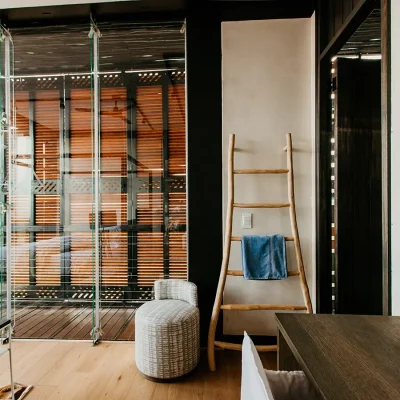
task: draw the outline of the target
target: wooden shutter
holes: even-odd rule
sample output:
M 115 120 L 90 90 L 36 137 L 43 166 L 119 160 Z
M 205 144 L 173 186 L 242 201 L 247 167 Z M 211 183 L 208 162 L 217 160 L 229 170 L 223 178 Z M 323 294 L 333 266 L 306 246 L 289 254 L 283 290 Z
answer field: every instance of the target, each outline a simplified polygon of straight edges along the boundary
M 183 84 L 168 85 L 168 128 L 169 146 L 168 150 L 169 156 L 169 175 L 173 176 L 186 174 L 186 120 L 185 85 Z
M 101 177 L 127 177 L 127 92 L 125 88 L 102 88 L 101 93 Z M 101 234 L 102 246 L 101 273 L 103 286 L 128 286 L 128 238 L 126 232 L 105 232 Z M 127 225 L 127 193 L 101 193 L 101 224 L 119 229 L 121 225 Z
M 60 238 L 58 233 L 37 233 L 35 238 L 36 258 L 35 270 L 36 272 L 36 285 L 50 285 L 59 286 L 61 282 L 60 272 L 61 274 L 60 265 Z
M 113 193 L 114 187 L 114 181 L 104 179 L 111 178 L 127 177 L 127 96 L 125 88 L 101 88 L 101 126 L 100 137 L 102 193 L 101 194 L 101 210 L 100 221 L 103 226 L 110 226 L 119 229 L 119 225 L 127 225 L 127 193 Z M 91 94 L 90 89 L 73 89 L 71 93 L 71 179 L 78 179 L 91 177 L 92 160 L 91 101 Z M 103 285 L 126 286 L 128 282 L 128 249 L 126 232 L 102 232 L 101 237 L 102 243 L 101 272 Z M 76 285 L 92 285 L 92 232 L 77 232 L 72 234 L 71 250 L 72 254 L 71 259 L 72 283 Z M 71 193 L 70 198 L 70 223 L 74 225 L 89 226 L 93 209 L 93 197 L 91 193 Z
M 93 210 L 92 200 L 93 196 L 90 194 L 72 193 L 74 194 L 70 194 L 70 223 L 73 225 L 79 225 L 90 226 L 91 221 L 90 221 Z
M 30 253 L 29 244 L 30 238 L 29 233 L 21 232 L 13 232 L 11 237 L 12 247 L 12 283 L 18 285 L 29 285 L 29 263 Z M 22 137 L 29 137 L 29 92 L 22 91 L 15 93 L 16 121 L 16 133 L 18 141 Z M 31 198 L 30 194 L 14 194 L 12 197 L 13 204 L 11 217 L 12 225 L 29 225 L 31 216 Z M 26 153 L 16 153 L 15 178 L 18 183 L 22 174 L 31 173 L 31 169 L 25 165 L 31 165 L 32 160 L 30 152 Z M 8 160 L 9 154 L 7 145 L 6 152 L 6 159 Z M 8 195 L 6 200 L 9 201 Z M 30 191 L 30 187 L 26 190 Z
M 93 252 L 92 247 L 93 241 L 91 232 L 71 232 L 71 285 L 82 285 L 91 286 L 93 282 Z
M 91 89 L 72 89 L 70 92 L 70 174 L 71 180 L 76 180 L 83 188 L 83 193 L 73 193 L 69 195 L 70 209 L 70 225 L 84 226 L 89 228 L 91 223 L 91 217 L 93 210 L 92 201 L 93 197 L 92 193 L 85 193 L 85 185 L 81 178 L 91 178 L 92 174 L 92 116 Z M 93 282 L 93 243 L 92 232 L 71 232 L 71 251 L 70 255 L 71 271 L 71 285 L 91 286 Z
M 127 193 L 102 193 L 101 196 L 101 225 L 111 226 L 126 225 L 127 223 Z
M 16 132 L 17 140 L 29 140 L 29 92 L 24 91 L 15 93 L 16 121 Z M 28 225 L 30 223 L 31 207 L 31 199 L 29 194 L 13 194 L 12 224 L 19 225 L 24 224 Z M 26 180 L 25 178 L 27 174 L 31 175 L 31 170 L 29 167 L 31 164 L 31 152 L 24 153 L 16 151 L 16 163 L 14 167 L 14 176 L 18 186 L 19 184 L 28 182 L 30 185 L 30 179 Z M 9 154 L 7 145 L 6 152 L 6 160 L 8 160 Z M 30 187 L 26 188 L 29 193 Z M 26 137 L 26 139 L 21 138 L 21 136 Z M 6 168 L 8 167 L 8 163 L 6 163 Z M 21 188 L 17 187 L 18 191 Z
M 60 160 L 60 92 L 58 91 L 37 91 L 35 99 L 35 138 L 34 142 L 35 154 L 34 166 L 36 174 L 43 184 L 43 190 L 46 191 L 46 181 L 60 178 L 59 162 Z M 43 226 L 52 226 L 59 225 L 60 221 L 60 197 L 56 194 L 41 194 L 35 196 L 35 224 Z
M 137 107 L 136 125 L 137 129 L 137 164 L 138 176 L 161 176 L 163 169 L 162 148 L 163 150 L 163 116 L 162 93 L 162 86 L 158 85 L 152 86 L 141 86 L 137 87 L 136 99 Z
M 173 192 L 169 194 L 169 209 L 170 211 L 169 216 L 170 230 L 179 225 L 186 225 L 186 211 L 187 213 L 186 204 L 186 192 Z
M 25 91 L 15 92 L 15 98 L 16 118 L 17 136 L 29 136 L 29 92 Z
M 60 177 L 60 92 L 57 90 L 45 90 L 36 92 L 34 105 L 35 107 L 35 117 L 34 146 L 35 152 L 34 167 L 37 177 L 42 181 L 43 193 L 48 189 L 48 180 L 58 180 Z M 59 286 L 61 283 L 60 238 L 58 233 L 48 232 L 35 234 L 35 271 L 36 285 L 45 285 Z M 35 225 L 45 227 L 60 225 L 60 195 L 46 193 L 46 194 L 35 194 Z
M 163 193 L 137 193 L 137 221 L 138 225 L 161 225 L 163 222 Z
M 138 284 L 140 286 L 152 286 L 155 280 L 164 278 L 163 241 L 163 232 L 138 232 L 137 245 L 137 262 Z
M 127 173 L 127 92 L 125 88 L 103 88 L 101 92 L 101 177 L 106 176 L 125 177 Z
M 29 237 L 29 233 L 21 232 L 13 232 L 11 237 L 12 249 L 12 280 L 13 284 L 20 285 L 29 285 L 29 262 L 30 252 L 29 243 L 30 239 Z
M 92 106 L 91 101 L 91 89 L 72 89 L 70 93 L 70 167 L 71 177 L 78 178 L 92 176 L 92 141 L 91 137 L 92 133 L 91 123 L 92 115 L 91 110 Z
M 128 286 L 128 255 L 127 232 L 105 232 L 101 234 L 102 242 L 102 285 L 121 286 Z
M 12 210 L 12 218 L 11 216 L 12 225 L 29 225 L 30 221 L 31 207 L 32 207 L 31 202 L 31 195 L 17 195 L 12 196 L 12 201 L 13 205 Z M 8 196 L 7 197 L 7 201 L 9 201 Z
M 35 214 L 36 225 L 43 226 L 58 226 L 60 223 L 60 199 L 58 195 L 45 194 L 47 195 L 36 195 L 35 197 L 36 201 Z
M 169 232 L 169 277 L 172 279 L 187 279 L 187 239 L 186 232 Z
M 40 179 L 59 179 L 60 175 L 59 167 L 60 153 L 60 92 L 58 91 L 37 91 L 35 99 L 35 162 L 34 164 L 36 173 Z

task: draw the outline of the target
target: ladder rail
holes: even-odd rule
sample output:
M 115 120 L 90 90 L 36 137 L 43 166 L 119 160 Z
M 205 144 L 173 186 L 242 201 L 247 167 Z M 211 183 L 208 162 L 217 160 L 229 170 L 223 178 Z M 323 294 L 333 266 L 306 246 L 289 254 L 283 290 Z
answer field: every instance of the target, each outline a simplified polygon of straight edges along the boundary
M 291 226 L 294 238 L 295 250 L 298 269 L 300 276 L 300 282 L 302 290 L 304 301 L 307 307 L 307 313 L 312 313 L 313 312 L 311 300 L 308 286 L 306 278 L 304 265 L 299 235 L 298 228 L 295 204 L 294 181 L 293 167 L 292 142 L 291 133 L 286 134 L 287 143 L 286 147 L 287 155 L 287 167 L 289 171 L 288 176 L 288 190 L 290 206 L 290 216 Z
M 228 162 L 228 202 L 226 220 L 224 245 L 223 258 L 216 296 L 212 312 L 208 337 L 208 353 L 209 367 L 211 371 L 216 371 L 215 356 L 215 348 L 214 343 L 216 330 L 223 297 L 227 274 L 230 256 L 231 247 L 231 243 L 234 202 L 234 157 L 235 135 L 231 134 L 229 139 Z
M 231 134 L 229 139 L 228 160 L 228 199 L 227 212 L 225 224 L 225 231 L 223 257 L 217 291 L 212 312 L 208 336 L 208 354 L 209 370 L 216 371 L 215 356 L 215 347 L 234 350 L 241 350 L 241 345 L 215 341 L 215 337 L 218 320 L 221 309 L 232 310 L 240 310 L 244 311 L 269 309 L 292 310 L 302 310 L 312 313 L 312 305 L 304 267 L 297 222 L 295 206 L 294 181 L 293 171 L 292 142 L 291 135 L 289 132 L 286 136 L 287 145 L 283 148 L 287 153 L 287 169 L 267 170 L 234 170 L 235 135 Z M 241 241 L 240 237 L 232 236 L 233 213 L 235 207 L 240 208 L 279 208 L 288 207 L 293 237 L 286 237 L 285 241 L 294 241 L 297 265 L 297 270 L 288 272 L 288 276 L 299 276 L 305 306 L 261 304 L 246 305 L 242 304 L 236 304 L 222 305 L 223 296 L 227 275 L 242 276 L 243 272 L 228 270 L 232 241 Z M 289 203 L 252 203 L 248 204 L 242 203 L 234 203 L 234 174 L 250 174 L 252 173 L 259 174 L 286 173 L 288 182 L 288 197 Z M 265 351 L 274 351 L 277 346 L 258 346 Z

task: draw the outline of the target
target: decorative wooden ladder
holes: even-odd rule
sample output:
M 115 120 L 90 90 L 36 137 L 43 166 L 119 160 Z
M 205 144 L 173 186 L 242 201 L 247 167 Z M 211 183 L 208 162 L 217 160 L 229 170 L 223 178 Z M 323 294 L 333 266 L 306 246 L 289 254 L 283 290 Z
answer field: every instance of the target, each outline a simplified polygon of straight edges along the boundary
M 287 144 L 284 149 L 287 153 L 287 169 L 256 169 L 234 170 L 234 157 L 235 135 L 230 135 L 228 161 L 228 200 L 223 257 L 219 281 L 210 323 L 208 339 L 208 357 L 209 367 L 211 371 L 216 371 L 215 356 L 215 346 L 223 349 L 236 350 L 241 351 L 242 346 L 239 344 L 215 341 L 215 336 L 218 319 L 221 310 L 238 310 L 242 311 L 261 310 L 302 310 L 312 314 L 312 306 L 304 268 L 297 223 L 295 205 L 293 168 L 292 145 L 291 133 L 286 134 Z M 298 276 L 300 280 L 305 306 L 282 304 L 226 304 L 222 305 L 222 301 L 227 275 L 234 276 L 243 276 L 243 270 L 228 270 L 231 246 L 231 241 L 242 241 L 240 236 L 232 236 L 233 208 L 289 208 L 291 225 L 293 237 L 285 237 L 285 241 L 294 241 L 297 264 L 297 271 L 288 271 L 288 276 Z M 287 174 L 288 182 L 288 203 L 235 203 L 234 196 L 234 174 Z M 266 345 L 264 346 L 255 346 L 259 352 L 277 351 L 277 345 Z

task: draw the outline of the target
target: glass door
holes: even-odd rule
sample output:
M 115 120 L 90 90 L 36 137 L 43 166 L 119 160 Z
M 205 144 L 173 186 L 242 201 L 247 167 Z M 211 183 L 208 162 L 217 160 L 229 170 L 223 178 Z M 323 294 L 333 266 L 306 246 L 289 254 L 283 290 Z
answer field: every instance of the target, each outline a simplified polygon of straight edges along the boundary
M 12 319 L 11 294 L 11 285 L 12 281 L 11 274 L 12 269 L 11 254 L 13 252 L 12 243 L 12 236 L 9 228 L 11 225 L 11 211 L 12 199 L 10 195 L 12 190 L 13 178 L 13 170 L 9 155 L 13 148 L 13 142 L 15 131 L 14 96 L 13 73 L 13 66 L 14 48 L 12 38 L 10 33 L 4 26 L 0 25 L 0 135 L 0 244 L 1 248 L 0 263 L 0 314 L 1 318 Z
M 186 144 L 185 36 L 181 31 L 183 21 L 152 23 L 96 23 L 89 24 L 23 28 L 13 29 L 9 45 L 15 47 L 14 67 L 11 71 L 12 53 L 7 58 L 5 34 L 1 43 L 1 112 L 6 116 L 2 124 L 3 162 L 0 206 L 9 211 L 0 215 L 0 238 L 3 244 L 0 262 L 2 292 L 5 299 L 8 276 L 10 311 L 15 317 L 15 337 L 41 339 L 132 340 L 134 336 L 134 318 L 137 307 L 151 299 L 154 280 L 166 278 L 187 279 L 186 228 Z M 6 98 L 10 104 L 11 124 L 7 120 Z M 6 263 L 13 274 L 6 274 Z M 6 72 L 5 59 L 11 62 Z
M 94 201 L 93 137 L 94 133 L 93 116 L 94 95 L 91 57 L 92 39 L 88 37 L 89 25 L 83 26 L 57 27 L 14 30 L 12 34 L 15 45 L 15 70 L 12 78 L 15 89 L 15 129 L 7 157 L 11 170 L 11 189 L 8 193 L 11 206 L 11 220 L 7 227 L 11 234 L 11 255 L 10 259 L 12 271 L 12 310 L 15 316 L 14 336 L 22 338 L 90 339 L 93 331 L 95 298 L 93 275 L 95 270 Z M 81 79 L 88 81 L 88 89 L 82 89 L 80 82 L 76 84 L 73 78 L 77 71 L 85 71 Z

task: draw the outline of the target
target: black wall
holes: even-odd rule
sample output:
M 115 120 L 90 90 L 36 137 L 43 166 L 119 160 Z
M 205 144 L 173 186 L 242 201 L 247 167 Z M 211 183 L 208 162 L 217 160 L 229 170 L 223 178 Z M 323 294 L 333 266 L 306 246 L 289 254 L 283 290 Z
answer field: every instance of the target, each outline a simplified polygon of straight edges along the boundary
M 337 59 L 336 64 L 336 77 L 337 87 L 335 99 L 336 103 L 335 156 L 335 199 L 336 261 L 337 281 L 336 312 L 342 314 L 381 315 L 383 311 L 382 292 L 383 287 L 382 258 L 382 186 L 381 115 L 381 61 L 377 60 Z
M 201 340 L 205 344 L 208 333 L 208 326 L 214 301 L 222 259 L 222 137 L 221 48 L 221 24 L 219 19 L 201 11 L 187 18 L 187 121 L 188 125 L 187 140 L 188 167 L 187 171 L 188 193 L 188 233 L 188 256 L 189 280 L 198 285 L 199 303 L 201 314 Z

